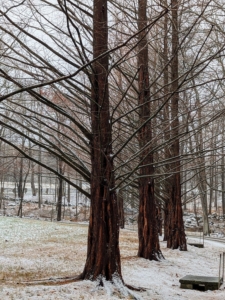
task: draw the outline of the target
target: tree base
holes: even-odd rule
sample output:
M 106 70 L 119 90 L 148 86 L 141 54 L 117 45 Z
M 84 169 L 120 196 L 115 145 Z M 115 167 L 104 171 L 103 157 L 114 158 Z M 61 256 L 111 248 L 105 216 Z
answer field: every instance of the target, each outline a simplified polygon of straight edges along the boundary
M 152 261 L 161 261 L 165 259 L 165 258 L 162 253 L 161 250 L 159 250 L 152 253 L 152 251 L 149 256 L 149 253 L 141 253 L 143 254 L 138 253 L 138 257 L 146 259 Z
M 120 297 L 126 297 L 126 298 L 139 300 L 142 298 L 141 297 L 137 295 L 132 291 L 141 292 L 146 291 L 146 288 L 140 287 L 135 287 L 131 285 L 125 284 L 123 282 L 120 278 L 121 277 L 114 275 L 112 281 L 109 281 L 104 278 L 104 276 L 100 276 L 96 281 L 95 279 L 96 285 L 96 289 L 102 288 L 106 290 L 107 296 L 110 297 L 114 295 L 116 295 Z M 82 281 L 82 274 L 80 275 L 76 275 L 64 277 L 52 278 L 44 279 L 40 280 L 28 281 L 17 283 L 19 285 L 41 285 L 48 286 L 63 285 L 75 282 Z

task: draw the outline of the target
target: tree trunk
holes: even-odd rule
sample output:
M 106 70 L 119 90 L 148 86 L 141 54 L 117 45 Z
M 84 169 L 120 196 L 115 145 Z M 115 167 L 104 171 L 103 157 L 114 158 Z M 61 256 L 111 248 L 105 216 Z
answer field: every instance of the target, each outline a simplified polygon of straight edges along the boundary
M 60 176 L 58 179 L 58 190 L 57 207 L 57 221 L 61 221 L 62 217 L 62 206 L 63 190 L 63 180 Z M 60 159 L 58 159 L 58 168 L 59 174 L 63 175 L 64 172 L 63 171 L 62 160 Z
M 215 192 L 214 205 L 214 207 L 217 213 L 217 201 L 218 195 L 218 191 L 216 188 Z M 215 176 L 215 187 L 219 186 L 218 185 L 218 168 L 216 165 Z
M 196 197 L 194 200 L 194 212 L 197 224 L 198 228 L 199 226 L 198 215 L 197 211 L 196 202 Z
M 114 277 L 122 279 L 119 245 L 119 237 L 118 214 L 116 193 L 113 189 L 115 185 L 113 170 L 112 143 L 111 124 L 109 110 L 108 79 L 108 56 L 104 56 L 96 61 L 92 66 L 93 73 L 92 86 L 91 116 L 92 138 L 90 143 L 91 149 L 91 162 L 92 166 L 91 175 L 91 201 L 88 238 L 87 260 L 81 278 L 85 279 L 94 280 L 98 279 L 103 285 L 103 278 L 113 281 Z M 107 0 L 94 0 L 93 31 L 93 56 L 96 58 L 107 50 L 108 45 L 107 14 Z
M 159 236 L 162 236 L 162 219 L 163 221 L 162 216 L 162 211 L 160 206 L 158 206 L 157 209 L 157 219 L 156 217 L 158 224 L 158 232 Z
M 154 173 L 153 160 L 153 154 L 147 145 L 152 137 L 152 132 L 151 123 L 149 120 L 141 129 L 139 133 L 139 145 L 142 150 L 140 156 L 140 165 L 141 163 L 139 178 L 139 206 L 138 229 L 139 245 L 138 252 L 138 256 L 141 257 L 152 260 L 159 260 L 163 257 L 160 248 L 158 233 L 158 227 L 156 206 L 154 194 L 154 181 L 153 177 Z M 138 60 L 139 76 L 138 80 L 139 86 L 139 104 L 141 107 L 139 111 L 139 121 L 141 126 L 150 116 L 150 88 L 149 83 L 148 60 L 148 46 L 146 34 L 146 31 L 142 31 L 139 36 L 139 45 Z M 141 30 L 147 25 L 147 18 L 146 14 L 147 4 L 147 0 L 139 0 L 138 25 L 138 29 Z
M 35 179 L 34 176 L 35 178 L 34 173 L 34 165 L 33 161 L 29 162 L 31 163 L 31 186 L 32 196 L 36 196 L 35 180 L 33 179 Z M 29 146 L 30 150 L 29 151 L 29 155 L 32 156 L 31 142 L 29 140 Z
M 41 175 L 42 169 L 40 165 L 38 165 L 38 207 L 41 208 L 42 202 L 42 177 Z M 41 163 L 41 150 L 39 146 L 39 150 L 38 159 Z
M 210 188 L 209 203 L 209 209 L 208 209 L 210 216 L 212 213 L 212 203 L 213 193 L 214 177 L 214 167 L 213 164 L 209 171 L 210 176 L 209 185 L 210 183 Z
M 173 249 L 179 249 L 182 251 L 186 251 L 187 249 L 183 219 L 183 215 L 181 202 L 180 183 L 180 174 L 176 174 L 175 176 L 174 174 L 174 180 L 172 188 L 172 192 L 169 207 L 170 211 L 169 212 L 170 215 L 169 220 L 170 221 L 168 230 L 169 232 L 167 242 L 167 247 Z
M 22 176 L 22 178 L 23 180 L 21 184 L 21 194 L 19 207 L 18 211 L 17 216 L 21 216 L 19 217 L 22 218 L 22 214 L 23 202 L 24 197 L 25 189 L 27 178 L 29 174 L 30 168 L 30 163 L 29 161 L 29 166 L 27 171 L 24 177 L 24 180 Z M 23 158 L 20 159 L 23 160 Z M 23 166 L 23 163 L 22 164 Z
M 31 169 L 32 167 L 31 174 L 31 184 L 32 196 L 36 196 L 36 191 L 34 177 L 34 169 L 33 164 L 31 161 L 32 166 Z
M 124 209 L 124 207 L 123 192 L 121 191 L 120 190 L 117 196 L 118 198 L 118 210 L 119 222 L 119 226 L 122 230 L 124 228 L 125 224 Z
M 180 163 L 179 157 L 180 151 L 179 138 L 175 138 L 179 136 L 179 120 L 178 115 L 179 111 L 178 109 L 179 99 L 178 86 L 179 88 L 178 79 L 178 70 L 179 66 L 178 59 L 178 48 L 179 44 L 178 33 L 178 0 L 171 0 L 172 10 L 172 50 L 171 73 L 171 91 L 173 94 L 171 98 L 171 115 L 172 119 L 171 126 L 171 134 L 174 139 L 174 141 L 171 148 L 172 156 L 174 159 L 172 166 L 173 173 L 171 183 L 171 191 L 169 209 L 170 220 L 169 227 L 169 236 L 167 242 L 167 247 L 173 249 L 179 249 L 183 251 L 187 251 L 187 247 L 184 228 L 181 195 Z
M 18 189 L 18 198 L 22 198 L 23 196 L 23 158 L 20 158 L 19 173 Z
M 163 113 L 164 133 L 164 137 L 165 141 L 168 141 L 168 145 L 169 144 L 171 132 L 170 131 L 170 101 L 168 100 L 169 90 L 169 71 L 168 64 L 169 60 L 168 55 L 168 14 L 166 14 L 164 18 L 164 30 L 163 53 L 163 60 L 164 64 L 163 77 L 163 82 L 164 86 L 163 90 L 164 94 L 164 99 L 163 99 L 166 103 L 163 109 Z M 166 175 L 164 179 L 164 188 L 165 192 L 164 201 L 164 236 L 163 241 L 167 241 L 169 234 L 169 201 L 171 185 L 170 183 L 171 179 L 171 176 Z M 169 160 L 171 157 L 171 153 L 170 148 L 169 146 L 165 146 L 165 160 Z M 169 175 L 171 167 L 170 164 L 165 164 L 165 173 Z M 164 0 L 162 4 L 166 7 L 168 6 L 167 1 L 168 0 Z
M 71 196 L 70 193 L 70 184 L 67 184 L 67 198 L 68 206 L 70 203 Z
M 166 201 L 164 205 L 164 234 L 163 241 L 167 241 L 169 236 L 169 222 L 170 224 L 169 219 L 169 201 Z
M 58 178 L 59 184 L 58 192 L 57 207 L 57 221 L 61 221 L 62 217 L 62 205 L 63 189 L 63 181 L 61 177 Z

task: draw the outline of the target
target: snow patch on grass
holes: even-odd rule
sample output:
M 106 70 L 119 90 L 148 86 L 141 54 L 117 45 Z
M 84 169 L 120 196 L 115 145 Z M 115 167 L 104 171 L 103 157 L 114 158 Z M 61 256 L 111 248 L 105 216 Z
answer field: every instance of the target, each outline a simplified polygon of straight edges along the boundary
M 22 285 L 17 283 L 38 279 L 62 277 L 75 274 L 79 275 L 83 270 L 86 258 L 87 236 L 87 225 L 81 224 L 56 223 L 16 218 L 0 217 L 0 241 L 1 245 L 0 258 L 0 299 L 7 300 L 70 300 L 74 299 L 93 300 L 141 299 L 146 300 L 188 300 L 192 299 L 201 300 L 225 300 L 225 291 L 223 286 L 217 291 L 200 292 L 200 291 L 180 289 L 179 278 L 189 274 L 195 275 L 218 276 L 219 253 L 225 250 L 222 244 L 205 241 L 205 248 L 197 248 L 189 245 L 187 252 L 176 250 L 167 249 L 164 242 L 159 243 L 165 259 L 159 262 L 142 259 L 137 257 L 138 242 L 137 233 L 127 230 L 121 230 L 120 239 L 123 278 L 126 284 L 136 287 L 143 287 L 147 291 L 139 292 L 134 292 L 127 289 L 119 278 L 115 275 L 112 283 L 104 281 L 103 287 L 99 287 L 99 282 L 84 281 L 72 283 L 60 286 Z

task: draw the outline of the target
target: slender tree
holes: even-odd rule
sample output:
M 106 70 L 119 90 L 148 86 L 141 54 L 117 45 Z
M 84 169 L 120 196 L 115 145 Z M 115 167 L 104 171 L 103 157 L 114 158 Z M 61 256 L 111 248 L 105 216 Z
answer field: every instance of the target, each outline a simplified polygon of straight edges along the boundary
M 141 31 L 147 26 L 147 17 L 146 13 L 147 5 L 147 0 L 139 0 L 138 19 L 138 28 L 140 32 L 139 37 L 138 66 L 139 70 L 138 74 L 139 94 L 139 118 L 140 124 L 146 123 L 141 128 L 139 135 L 139 144 L 141 149 L 140 160 L 141 161 L 139 179 L 139 206 L 138 229 L 139 243 L 138 256 L 141 257 L 152 260 L 158 260 L 163 257 L 160 249 L 158 233 L 158 224 L 156 216 L 156 204 L 154 194 L 154 179 L 153 156 L 152 149 L 146 145 L 151 141 L 152 134 L 151 121 L 146 122 L 150 117 L 151 112 L 150 105 L 150 90 L 148 66 L 148 53 L 147 30 Z
M 172 20 L 172 50 L 171 73 L 171 91 L 173 94 L 171 98 L 171 116 L 172 120 L 171 125 L 171 135 L 174 140 L 171 149 L 172 156 L 174 160 L 172 167 L 172 171 L 173 173 L 171 183 L 171 191 L 169 203 L 169 229 L 167 243 L 167 248 L 178 249 L 184 251 L 188 250 L 187 249 L 184 226 L 183 219 L 182 204 L 181 199 L 181 190 L 180 167 L 180 161 L 179 157 L 180 153 L 179 137 L 179 90 L 178 92 L 179 84 L 179 62 L 178 58 L 179 40 L 178 15 L 179 0 L 171 0 Z

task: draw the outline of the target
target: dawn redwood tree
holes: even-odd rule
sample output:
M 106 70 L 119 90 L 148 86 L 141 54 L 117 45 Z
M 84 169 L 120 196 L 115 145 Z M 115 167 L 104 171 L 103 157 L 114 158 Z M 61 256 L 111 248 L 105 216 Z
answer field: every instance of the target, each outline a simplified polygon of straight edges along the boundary
M 92 97 L 91 102 L 91 126 L 92 134 L 90 142 L 91 152 L 91 202 L 88 239 L 87 260 L 81 278 L 92 280 L 100 279 L 101 283 L 103 277 L 107 280 L 113 280 L 114 275 L 122 279 L 119 245 L 119 235 L 118 214 L 116 192 L 117 191 L 113 190 L 115 183 L 113 168 L 112 139 L 112 130 L 110 121 L 108 81 L 108 54 L 96 60 L 92 65 L 92 82 L 91 93 Z M 93 57 L 94 59 L 101 55 L 108 50 L 108 35 L 107 12 L 107 0 L 94 0 L 93 21 Z
M 179 133 L 179 120 L 178 116 L 179 108 L 179 91 L 178 93 L 179 85 L 178 79 L 179 62 L 178 57 L 179 43 L 178 18 L 178 14 L 179 0 L 171 0 L 172 20 L 172 49 L 171 72 L 171 90 L 172 94 L 171 99 L 171 116 L 172 120 L 171 125 L 171 136 L 174 140 L 171 146 L 171 154 L 173 158 L 173 162 L 171 165 L 172 175 L 171 182 L 170 197 L 168 207 L 169 212 L 167 246 L 167 247 L 173 249 L 179 249 L 186 252 L 187 248 L 183 219 L 182 205 L 181 198 L 181 188 L 180 163 L 179 156 L 180 152 Z
M 148 145 L 151 140 L 152 135 L 151 120 L 146 122 L 150 117 L 151 110 L 150 107 L 150 89 L 148 65 L 148 51 L 147 30 L 142 31 L 142 29 L 146 27 L 147 23 L 147 17 L 146 13 L 147 5 L 147 0 L 139 0 L 138 5 L 139 5 L 138 12 L 138 28 L 140 32 L 139 37 L 138 66 L 139 70 L 138 74 L 139 94 L 138 103 L 140 107 L 139 112 L 139 119 L 140 125 L 144 124 L 141 128 L 139 134 L 139 145 L 142 150 L 140 156 L 139 191 L 139 206 L 138 229 L 139 245 L 138 252 L 138 256 L 141 257 L 152 260 L 158 260 L 163 257 L 160 248 L 158 233 L 158 224 L 156 214 L 156 203 L 154 195 L 154 179 L 153 154 Z
M 104 55 L 108 48 L 107 0 L 93 0 L 93 14 L 86 12 L 90 22 L 86 26 L 84 21 L 78 29 L 75 20 L 77 8 L 76 1 L 57 1 L 57 5 L 51 5 L 54 9 L 59 10 L 60 15 L 64 14 L 66 21 L 61 31 L 62 36 L 66 36 L 73 45 L 62 42 L 56 37 L 61 28 L 49 22 L 58 33 L 52 38 L 52 44 L 39 38 L 26 30 L 29 26 L 21 27 L 10 18 L 11 14 L 4 14 L 13 27 L 41 45 L 59 59 L 63 63 L 58 63 L 57 67 L 52 65 L 50 60 L 46 61 L 41 55 L 41 51 L 33 51 L 34 47 L 30 48 L 18 38 L 18 55 L 22 54 L 23 47 L 30 53 L 35 62 L 28 61 L 32 68 L 31 73 L 26 69 L 22 69 L 30 74 L 36 71 L 43 70 L 42 66 L 47 66 L 45 72 L 40 72 L 42 79 L 38 82 L 43 82 L 57 78 L 61 78 L 58 86 L 51 87 L 60 94 L 60 87 L 69 99 L 69 104 L 63 99 L 62 103 L 57 104 L 47 92 L 43 93 L 38 89 L 34 90 L 29 88 L 28 94 L 54 111 L 63 115 L 67 118 L 67 123 L 62 125 L 70 130 L 70 135 L 64 134 L 66 141 L 57 139 L 57 133 L 59 129 L 53 128 L 56 122 L 53 118 L 53 114 L 50 114 L 43 109 L 42 115 L 37 113 L 34 118 L 30 118 L 33 122 L 29 129 L 30 133 L 29 140 L 37 146 L 50 152 L 79 173 L 90 185 L 90 195 L 74 183 L 75 187 L 85 193 L 91 200 L 88 240 L 87 258 L 84 269 L 80 277 L 81 279 L 100 280 L 102 284 L 104 280 L 113 280 L 114 276 L 122 280 L 119 244 L 119 229 L 117 201 L 113 165 L 112 136 L 112 125 L 110 121 L 108 81 L 109 72 L 108 63 L 108 55 Z M 13 79 L 13 71 L 9 76 L 4 73 L 8 80 L 12 82 L 17 87 L 21 88 L 24 83 Z M 81 73 L 76 77 L 71 75 L 64 77 L 68 65 L 70 70 L 76 69 L 75 74 Z M 29 4 L 33 12 L 33 17 L 40 12 L 31 0 Z M 88 167 L 85 166 L 85 157 L 82 162 L 75 152 L 83 150 L 83 157 L 88 156 L 86 162 Z M 48 170 L 61 177 L 65 176 L 47 164 Z M 21 131 L 13 124 L 8 127 L 18 135 Z M 86 38 L 78 34 L 82 32 L 83 28 L 87 28 L 86 33 L 91 35 Z M 42 125 L 40 131 L 33 125 L 35 120 Z M 81 70 L 83 70 L 88 83 L 83 84 Z M 28 55 L 22 55 L 20 62 L 27 61 Z M 24 157 L 28 158 L 28 152 L 20 150 Z M 51 38 L 51 31 L 46 30 L 45 35 Z M 76 130 L 72 130 L 69 120 L 76 126 Z M 11 36 L 15 33 L 6 29 L 7 33 Z M 75 133 L 76 137 L 70 138 L 71 132 Z M 95 60 L 91 66 L 89 59 Z M 23 0 L 19 6 L 26 5 Z M 89 49 L 92 42 L 93 50 Z M 39 163 L 34 157 L 33 162 Z M 82 120 L 84 114 L 88 117 Z M 85 56 L 86 49 L 89 57 Z M 3 140 L 13 146 L 11 142 Z M 91 164 L 91 173 L 88 169 Z M 56 44 L 60 46 L 57 50 Z M 40 166 L 44 164 L 39 161 Z M 93 27 L 90 21 L 93 20 Z M 69 183 L 68 178 L 64 179 Z M 91 43 L 87 45 L 87 40 Z M 71 5 L 72 9 L 67 7 Z M 45 120 L 50 122 L 42 122 Z M 22 131 L 21 135 L 25 135 Z M 76 142 L 76 138 L 80 141 Z
M 170 101 L 166 100 L 169 94 L 169 69 L 168 60 L 169 62 L 168 53 L 168 32 L 169 34 L 168 25 L 169 20 L 168 15 L 167 13 L 164 17 L 163 24 L 163 62 L 164 66 L 163 75 L 163 82 L 164 86 L 163 90 L 164 94 L 164 99 L 165 105 L 163 109 L 163 118 L 164 130 L 163 130 L 165 142 L 170 140 Z M 169 214 L 168 208 L 170 192 L 171 185 L 170 184 L 170 177 L 166 176 L 165 177 L 164 184 L 164 188 L 166 192 L 164 196 L 164 241 L 167 241 L 168 236 Z M 170 158 L 170 151 L 169 146 L 165 146 L 164 151 L 165 158 L 166 160 Z M 170 172 L 170 164 L 166 164 L 165 167 L 165 171 L 168 175 Z M 162 4 L 166 7 L 168 6 L 167 1 L 168 0 L 164 0 Z
M 63 181 L 62 177 L 59 177 L 58 180 L 58 191 L 57 208 L 57 221 L 61 221 L 62 215 L 62 206 L 63 190 Z M 56 159 L 58 160 L 58 170 L 59 174 L 63 175 L 64 174 L 63 165 L 63 164 L 60 158 Z

